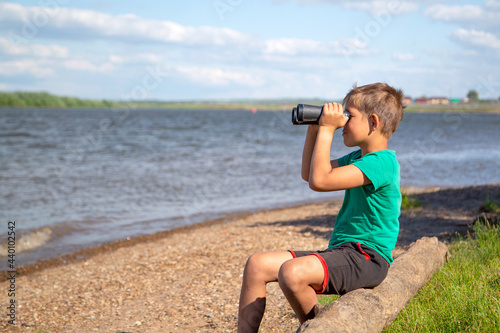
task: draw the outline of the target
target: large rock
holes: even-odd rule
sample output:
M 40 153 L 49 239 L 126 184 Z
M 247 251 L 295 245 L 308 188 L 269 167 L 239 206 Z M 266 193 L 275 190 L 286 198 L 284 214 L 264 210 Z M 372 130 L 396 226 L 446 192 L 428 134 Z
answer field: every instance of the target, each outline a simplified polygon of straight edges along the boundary
M 395 259 L 389 270 L 387 277 L 379 286 L 373 289 L 358 289 L 344 295 L 337 300 L 325 306 L 318 314 L 315 319 L 305 322 L 296 332 L 334 332 L 345 333 L 354 332 L 358 333 L 369 332 L 380 332 L 384 327 L 392 322 L 415 294 L 445 262 L 448 252 L 446 245 L 438 241 L 436 237 L 424 237 L 412 244 L 408 250 Z

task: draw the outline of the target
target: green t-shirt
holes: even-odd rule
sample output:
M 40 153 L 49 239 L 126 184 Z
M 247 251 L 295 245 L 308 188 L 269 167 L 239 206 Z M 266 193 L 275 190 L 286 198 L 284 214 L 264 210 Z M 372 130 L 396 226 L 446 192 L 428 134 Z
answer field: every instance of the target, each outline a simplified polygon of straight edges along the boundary
M 393 260 L 391 253 L 395 246 L 399 231 L 399 220 L 401 203 L 400 180 L 400 167 L 397 161 L 395 151 L 385 150 L 369 153 L 361 158 L 361 149 L 344 156 L 338 160 L 339 167 L 352 164 L 359 168 L 370 180 L 372 184 L 346 190 L 343 204 L 337 216 L 335 226 L 329 244 L 330 248 L 349 242 L 359 242 L 377 251 L 391 264 Z

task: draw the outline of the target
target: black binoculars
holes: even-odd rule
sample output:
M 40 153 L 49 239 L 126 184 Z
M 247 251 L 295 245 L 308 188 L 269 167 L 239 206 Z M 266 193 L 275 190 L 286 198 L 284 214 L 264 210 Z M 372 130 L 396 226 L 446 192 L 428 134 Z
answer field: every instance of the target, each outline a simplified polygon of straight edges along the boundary
M 296 108 L 295 106 L 292 111 L 292 123 L 295 125 L 318 124 L 323 108 L 323 106 L 318 106 L 303 104 L 298 104 Z M 350 118 L 350 113 L 344 109 L 343 114 L 348 118 Z

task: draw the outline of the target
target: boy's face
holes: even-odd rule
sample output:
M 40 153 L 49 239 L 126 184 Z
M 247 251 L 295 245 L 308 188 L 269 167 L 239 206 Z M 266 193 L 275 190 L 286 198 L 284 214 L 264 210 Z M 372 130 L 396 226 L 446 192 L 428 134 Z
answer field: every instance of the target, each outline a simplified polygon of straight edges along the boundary
M 368 117 L 363 113 L 356 108 L 350 106 L 348 103 L 345 108 L 345 109 L 350 112 L 350 118 L 346 125 L 344 126 L 342 134 L 345 145 L 349 147 L 359 146 L 366 142 L 370 133 L 370 127 Z

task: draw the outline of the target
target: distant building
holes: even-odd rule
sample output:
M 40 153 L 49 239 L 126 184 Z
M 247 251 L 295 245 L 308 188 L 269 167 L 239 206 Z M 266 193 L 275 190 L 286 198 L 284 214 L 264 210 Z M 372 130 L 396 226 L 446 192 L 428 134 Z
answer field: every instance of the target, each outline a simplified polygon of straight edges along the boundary
M 439 104 L 446 105 L 450 104 L 450 100 L 448 98 L 444 97 L 431 97 L 427 99 L 427 103 L 426 104 L 436 105 Z
M 408 96 L 406 96 L 403 98 L 403 102 L 404 106 L 407 106 L 411 104 L 412 102 L 412 98 Z
M 419 98 L 416 98 L 415 101 L 417 104 L 427 104 L 427 98 L 423 97 Z

